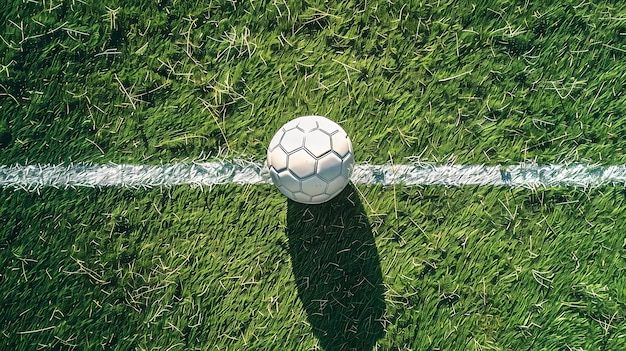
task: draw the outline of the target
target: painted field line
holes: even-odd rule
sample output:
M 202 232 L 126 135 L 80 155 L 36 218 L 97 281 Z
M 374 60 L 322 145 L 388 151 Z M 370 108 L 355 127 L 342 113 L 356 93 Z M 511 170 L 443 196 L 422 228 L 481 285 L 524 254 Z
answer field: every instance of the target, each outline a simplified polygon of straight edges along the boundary
M 147 188 L 188 184 L 202 186 L 209 186 L 223 184 L 266 184 L 271 182 L 263 163 L 235 160 L 230 162 L 177 163 L 160 165 L 96 164 L 81 163 L 53 165 L 24 165 L 0 166 L 0 186 L 28 191 L 34 191 L 43 187 L 67 188 L 78 187 L 102 187 L 117 186 L 133 188 Z M 506 166 L 419 164 L 385 165 L 371 165 L 364 164 L 356 166 L 351 180 L 358 184 L 404 185 L 408 186 L 421 185 L 439 185 L 450 186 L 481 185 L 535 188 L 544 187 L 548 188 L 569 186 L 582 187 L 590 187 L 608 185 L 626 186 L 626 165 L 603 166 L 579 164 L 569 165 L 518 165 Z

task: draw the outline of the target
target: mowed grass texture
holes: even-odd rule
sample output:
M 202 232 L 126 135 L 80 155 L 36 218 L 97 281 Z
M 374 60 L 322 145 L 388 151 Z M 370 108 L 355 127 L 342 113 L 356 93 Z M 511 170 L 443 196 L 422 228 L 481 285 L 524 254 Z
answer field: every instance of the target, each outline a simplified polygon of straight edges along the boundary
M 384 162 L 418 155 L 421 161 L 498 164 L 532 160 L 540 162 L 572 161 L 610 163 L 625 163 L 624 146 L 626 99 L 623 93 L 626 46 L 626 5 L 620 1 L 561 1 L 545 6 L 537 2 L 479 1 L 340 1 L 334 2 L 288 1 L 27 1 L 12 0 L 1 10 L 0 73 L 0 142 L 2 163 L 100 161 L 156 163 L 200 158 L 225 152 L 238 157 L 261 158 L 274 131 L 284 122 L 304 114 L 323 114 L 341 123 L 357 145 L 357 162 Z
M 626 211 L 623 189 L 608 188 L 591 191 L 543 190 L 536 192 L 485 187 L 398 189 L 395 194 L 378 187 L 348 188 L 336 199 L 323 206 L 307 206 L 285 201 L 271 186 L 219 186 L 209 192 L 183 187 L 137 191 L 116 189 L 44 190 L 41 195 L 2 190 L 2 231 L 0 239 L 2 321 L 0 343 L 3 349 L 91 349 L 142 350 L 247 349 L 310 350 L 322 345 L 327 350 L 349 349 L 420 350 L 623 350 L 626 345 L 626 284 L 625 225 L 621 215 Z
M 626 350 L 626 207 L 623 187 L 540 189 L 351 186 L 327 205 L 305 206 L 286 201 L 272 185 L 198 187 L 181 186 L 161 189 L 42 189 L 36 194 L 0 188 L 0 348 L 10 350 L 56 349 L 177 350 L 311 350 Z M 303 114 L 322 114 L 341 123 L 353 140 L 356 161 L 376 163 L 418 161 L 507 164 L 531 160 L 542 163 L 583 162 L 624 164 L 626 5 L 622 2 L 560 2 L 549 5 L 487 1 L 390 2 L 222 1 L 13 1 L 0 9 L 0 164 L 26 163 L 101 162 L 155 163 L 235 156 L 262 161 L 273 133 L 285 122 Z

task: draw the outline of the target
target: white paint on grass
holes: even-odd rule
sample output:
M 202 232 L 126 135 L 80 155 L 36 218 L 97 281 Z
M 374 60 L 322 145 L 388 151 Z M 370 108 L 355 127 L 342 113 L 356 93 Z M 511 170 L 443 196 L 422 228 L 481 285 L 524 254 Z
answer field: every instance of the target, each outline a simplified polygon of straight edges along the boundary
M 135 188 L 148 188 L 164 186 L 185 185 L 209 186 L 223 184 L 266 184 L 271 182 L 263 163 L 236 160 L 228 162 L 180 163 L 160 165 L 90 164 L 85 163 L 58 165 L 22 165 L 0 166 L 0 187 L 5 187 L 30 191 L 35 191 L 43 187 L 67 188 L 80 187 L 100 187 L 117 186 Z M 529 188 L 574 186 L 579 187 L 592 187 L 606 185 L 626 186 L 626 165 L 606 166 L 577 164 L 573 165 L 538 165 L 494 166 L 476 165 L 405 164 L 401 165 L 356 165 L 351 181 L 358 184 L 403 185 L 407 186 L 426 185 L 461 186 L 469 185 L 523 187 Z
M 572 165 L 527 165 L 505 166 L 420 164 L 422 165 L 385 165 L 381 166 L 371 165 L 357 166 L 352 180 L 357 183 L 370 183 L 388 185 L 396 184 L 415 185 L 443 185 L 447 186 L 484 185 L 535 188 L 540 187 L 550 188 L 563 186 L 592 187 L 606 185 L 626 185 L 626 165 L 608 166 L 597 166 L 580 164 Z
M 263 173 L 261 165 L 256 163 L 236 160 L 231 162 L 216 162 L 185 164 L 179 163 L 160 165 L 96 164 L 36 165 L 28 165 L 0 166 L 0 186 L 16 188 L 30 191 L 43 187 L 67 188 L 72 187 L 95 187 L 118 186 L 134 188 L 147 188 L 188 184 L 195 185 L 213 185 L 233 183 L 240 184 L 257 184 L 270 182 L 269 178 Z

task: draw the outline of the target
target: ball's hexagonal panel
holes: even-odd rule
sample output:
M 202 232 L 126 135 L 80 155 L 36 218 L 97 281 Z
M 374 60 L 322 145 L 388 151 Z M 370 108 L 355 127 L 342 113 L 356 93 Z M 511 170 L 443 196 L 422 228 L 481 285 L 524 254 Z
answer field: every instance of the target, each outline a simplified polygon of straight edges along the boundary
M 317 129 L 318 125 L 317 123 L 317 119 L 313 117 L 300 117 L 302 118 L 298 118 L 299 122 L 297 127 L 307 133 L 315 129 Z
M 301 188 L 303 192 L 311 196 L 315 196 L 317 195 L 324 194 L 327 186 L 328 182 L 322 179 L 316 175 L 311 177 L 310 177 L 301 181 Z
M 350 140 L 348 136 L 344 132 L 340 132 L 335 134 L 331 136 L 332 144 L 332 150 L 337 153 L 341 158 L 345 157 L 349 153 L 350 153 L 352 149 Z
M 328 184 L 326 191 L 326 193 L 332 197 L 336 196 L 339 193 L 343 190 L 348 183 L 348 179 L 343 177 L 338 177 Z
M 288 156 L 283 149 L 279 147 L 268 153 L 268 165 L 273 168 L 277 171 L 281 171 L 287 168 L 287 164 Z
M 352 153 L 349 153 L 348 155 L 344 157 L 343 161 L 342 170 L 342 176 L 345 178 L 349 179 L 352 173 L 353 168 L 354 164 L 354 157 Z
M 336 123 L 327 118 L 319 116 L 317 116 L 318 118 L 317 120 L 319 129 L 325 131 L 327 134 L 332 135 L 336 133 L 338 131 L 343 131 L 343 129 Z
M 340 193 L 348 183 L 354 164 L 351 141 L 341 126 L 323 116 L 304 116 L 293 120 L 285 124 L 271 139 L 267 154 L 267 164 L 272 181 L 285 196 L 295 201 L 310 204 L 317 204 L 328 201 Z
M 320 130 L 315 130 L 306 134 L 305 139 L 305 148 L 318 158 L 331 150 L 331 140 L 329 135 L 324 132 Z
M 317 169 L 316 171 L 317 175 L 329 182 L 333 180 L 342 174 L 342 161 L 335 153 L 330 153 L 318 160 L 317 165 Z
M 282 183 L 278 174 L 274 169 L 270 169 L 269 173 L 272 180 L 275 185 L 280 187 L 282 184 Z
M 268 149 L 268 151 L 271 151 L 275 149 L 279 144 L 284 132 L 281 128 L 273 137 L 270 142 Z
M 299 150 L 293 153 L 288 156 L 288 169 L 292 171 L 297 177 L 304 178 L 311 176 L 315 173 L 315 167 L 316 159 L 304 149 L 303 150 Z
M 330 195 L 326 194 L 320 194 L 322 195 L 313 196 L 311 199 L 311 203 L 315 204 L 319 204 L 327 201 L 331 199 L 332 198 Z
M 294 192 L 292 199 L 299 202 L 304 203 L 311 203 L 311 196 L 301 192 L 296 192 L 295 194 Z
M 285 170 L 279 173 L 278 174 L 279 180 L 281 184 L 281 186 L 292 193 L 300 191 L 300 181 L 293 173 L 288 170 Z
M 292 120 L 283 125 L 282 128 L 284 131 L 288 131 L 294 129 L 298 126 L 299 122 L 299 120 L 303 117 L 301 117 Z
M 280 144 L 283 149 L 288 153 L 290 153 L 303 146 L 304 142 L 304 133 L 297 129 L 293 129 L 284 133 L 281 139 Z

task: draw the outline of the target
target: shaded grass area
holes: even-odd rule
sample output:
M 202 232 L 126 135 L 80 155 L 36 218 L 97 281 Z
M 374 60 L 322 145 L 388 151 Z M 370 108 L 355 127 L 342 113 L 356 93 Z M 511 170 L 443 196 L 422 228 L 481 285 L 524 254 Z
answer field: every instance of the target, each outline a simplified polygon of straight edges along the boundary
M 336 198 L 322 206 L 311 206 L 289 201 L 287 213 L 288 224 L 287 229 L 292 266 L 299 297 L 306 312 L 314 334 L 319 341 L 323 350 L 371 350 L 383 335 L 386 321 L 384 316 L 385 308 L 383 280 L 380 261 L 371 227 L 364 209 L 354 187 L 350 185 Z
M 87 348 L 126 349 L 272 349 L 307 350 L 319 346 L 339 348 L 332 340 L 374 340 L 380 349 L 503 350 L 607 349 L 618 350 L 626 348 L 626 258 L 623 214 L 626 206 L 623 189 L 605 188 L 587 191 L 564 189 L 530 191 L 483 187 L 388 189 L 377 187 L 349 188 L 339 199 L 316 208 L 290 204 L 270 187 L 218 186 L 209 191 L 182 186 L 169 189 L 137 190 L 112 189 L 42 190 L 40 195 L 1 189 L 0 226 L 0 309 L 0 346 L 13 350 Z M 334 323 L 336 339 L 319 334 Z M 359 276 L 372 278 L 369 287 L 351 279 Z M 360 329 L 344 328 L 351 317 Z M 316 315 L 313 302 L 327 308 Z M 370 290 L 372 301 L 358 294 Z M 306 277 L 315 290 L 306 291 Z M 340 235 L 335 241 L 319 236 Z M 375 282 L 377 274 L 381 275 L 382 287 Z M 376 294 L 382 294 L 383 301 L 376 302 Z
M 357 147 L 357 160 L 377 163 L 417 156 L 423 161 L 496 164 L 532 160 L 540 162 L 579 161 L 623 164 L 626 103 L 623 92 L 626 19 L 626 4 L 614 1 L 561 1 L 549 5 L 502 1 L 479 2 L 446 0 L 437 2 L 341 1 L 322 2 L 312 1 L 210 1 L 76 1 L 28 2 L 14 0 L 0 11 L 0 21 L 4 24 L 0 46 L 0 136 L 0 163 L 83 161 L 157 163 L 225 154 L 261 159 L 272 132 L 289 119 L 305 114 L 323 114 L 342 123 Z

